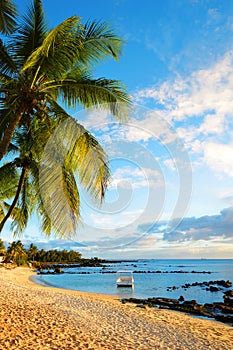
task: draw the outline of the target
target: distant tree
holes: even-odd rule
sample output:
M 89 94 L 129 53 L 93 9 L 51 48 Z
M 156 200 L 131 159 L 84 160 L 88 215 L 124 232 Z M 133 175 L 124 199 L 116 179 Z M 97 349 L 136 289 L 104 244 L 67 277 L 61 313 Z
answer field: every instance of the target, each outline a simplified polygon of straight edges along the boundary
M 44 259 L 46 252 L 44 249 L 42 249 L 38 251 L 36 257 L 36 261 L 40 262 L 44 262 L 45 260 Z
M 25 250 L 21 241 L 19 239 L 18 241 L 14 241 L 8 246 L 7 251 L 6 258 L 9 262 L 9 260 L 13 260 L 18 266 L 23 264 L 27 262 L 27 254 Z
M 5 254 L 5 248 L 6 250 L 4 243 L 2 239 L 0 239 L 0 256 L 6 255 Z
M 38 252 L 38 248 L 32 243 L 31 243 L 29 248 L 27 252 L 28 258 L 28 260 L 34 261 Z

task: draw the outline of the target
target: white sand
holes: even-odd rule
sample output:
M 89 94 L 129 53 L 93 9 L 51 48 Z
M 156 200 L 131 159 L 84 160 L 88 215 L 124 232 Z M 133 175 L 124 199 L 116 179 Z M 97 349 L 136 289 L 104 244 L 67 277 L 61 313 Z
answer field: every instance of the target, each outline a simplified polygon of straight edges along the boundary
M 0 349 L 19 350 L 43 350 L 47 349 L 52 350 L 58 349 L 71 350 L 85 349 L 140 350 L 145 349 L 208 350 L 233 350 L 233 328 L 207 319 L 200 319 L 176 312 L 157 309 L 142 309 L 130 304 L 123 305 L 115 297 L 98 295 L 40 286 L 28 280 L 33 273 L 27 268 L 17 268 L 11 271 L 0 268 L 0 314 L 1 318 L 0 343 Z

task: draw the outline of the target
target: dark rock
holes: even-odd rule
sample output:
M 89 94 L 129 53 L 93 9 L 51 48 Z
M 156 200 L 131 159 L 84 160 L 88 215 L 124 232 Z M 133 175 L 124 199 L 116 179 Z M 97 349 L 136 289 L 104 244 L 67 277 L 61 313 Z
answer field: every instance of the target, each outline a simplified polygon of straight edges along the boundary
M 219 281 L 215 281 L 211 284 L 216 284 L 223 287 L 228 288 L 232 287 L 232 282 L 228 280 L 227 281 L 221 280 L 217 280 Z
M 233 297 L 233 290 L 227 290 L 229 291 L 225 291 L 224 294 L 227 296 Z
M 216 315 L 215 318 L 216 320 L 221 322 L 231 324 L 233 325 L 233 316 L 221 315 Z
M 185 300 L 184 297 L 185 296 L 180 296 L 178 300 L 182 302 Z
M 65 272 L 61 269 L 62 268 L 57 267 L 54 269 L 54 274 L 61 274 Z
M 185 301 L 184 300 L 183 305 L 194 305 L 198 304 L 196 300 L 191 300 L 189 301 Z
M 230 296 L 226 295 L 224 297 L 224 304 L 228 305 L 229 306 L 233 307 L 233 299 L 230 298 Z
M 219 288 L 214 286 L 210 286 L 209 291 L 212 292 L 216 292 L 222 290 Z
M 158 307 L 162 309 L 170 309 L 197 315 L 202 316 L 214 318 L 219 321 L 226 323 L 233 323 L 233 307 L 224 303 L 219 303 L 219 302 L 211 304 L 207 304 L 202 305 L 198 304 L 196 300 L 184 301 L 183 303 L 179 303 L 179 299 L 181 299 L 182 295 L 178 300 L 174 299 L 166 298 L 148 298 L 147 300 L 143 299 L 129 298 L 131 299 L 123 299 L 122 303 L 130 302 L 134 302 L 142 308 L 151 307 Z M 226 299 L 230 299 L 228 295 Z

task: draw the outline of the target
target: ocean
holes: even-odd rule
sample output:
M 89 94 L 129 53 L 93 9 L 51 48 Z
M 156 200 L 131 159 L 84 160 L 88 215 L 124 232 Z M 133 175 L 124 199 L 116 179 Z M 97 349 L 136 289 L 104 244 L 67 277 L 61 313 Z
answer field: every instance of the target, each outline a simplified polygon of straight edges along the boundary
M 51 274 L 39 275 L 35 277 L 37 283 L 67 289 L 97 293 L 102 294 L 114 295 L 120 298 L 141 298 L 146 299 L 152 297 L 178 298 L 182 296 L 187 300 L 196 300 L 199 304 L 218 302 L 223 302 L 223 292 L 232 288 L 226 288 L 216 285 L 221 290 L 212 292 L 206 289 L 209 287 L 200 283 L 205 282 L 225 280 L 233 281 L 233 260 L 156 260 L 158 259 L 145 260 L 141 260 L 108 263 L 104 263 L 102 267 L 61 268 L 65 273 L 55 275 Z M 119 270 L 130 270 L 133 272 L 135 284 L 133 289 L 129 288 L 117 288 L 116 283 L 116 272 Z M 196 286 L 184 287 L 186 283 L 193 284 L 197 282 Z

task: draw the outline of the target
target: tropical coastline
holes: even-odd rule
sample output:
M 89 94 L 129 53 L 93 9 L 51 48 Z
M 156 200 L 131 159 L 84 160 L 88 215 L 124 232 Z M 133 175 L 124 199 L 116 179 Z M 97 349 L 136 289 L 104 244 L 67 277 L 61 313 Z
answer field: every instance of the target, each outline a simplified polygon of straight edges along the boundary
M 41 286 L 34 283 L 29 279 L 36 273 L 28 268 L 19 267 L 11 270 L 0 268 L 1 292 L 1 318 L 0 349 L 65 349 L 167 349 L 208 349 L 215 350 L 233 348 L 233 329 L 229 326 L 208 320 L 194 318 L 188 315 L 172 311 L 157 309 L 146 309 L 127 304 L 122 305 L 116 297 Z

